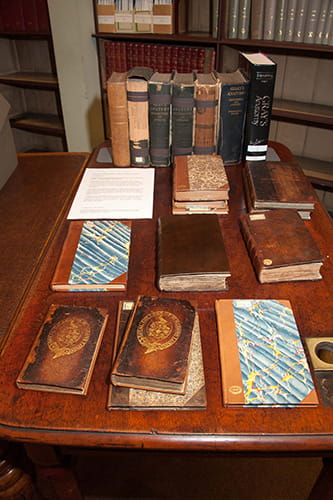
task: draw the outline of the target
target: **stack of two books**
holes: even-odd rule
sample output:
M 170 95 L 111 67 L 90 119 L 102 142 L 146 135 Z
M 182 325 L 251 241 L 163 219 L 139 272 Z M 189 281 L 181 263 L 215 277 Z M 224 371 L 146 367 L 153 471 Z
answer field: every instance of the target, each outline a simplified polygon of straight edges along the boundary
M 229 182 L 223 162 L 222 157 L 218 155 L 193 155 L 174 156 L 173 188 L 172 211 L 173 215 L 183 214 L 206 213 L 227 214 L 229 210 L 228 204 L 229 194 Z

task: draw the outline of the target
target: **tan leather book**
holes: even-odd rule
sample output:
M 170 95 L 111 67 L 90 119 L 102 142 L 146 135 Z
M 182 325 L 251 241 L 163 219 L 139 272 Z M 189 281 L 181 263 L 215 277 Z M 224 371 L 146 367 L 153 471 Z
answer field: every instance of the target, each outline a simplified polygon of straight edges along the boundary
M 211 154 L 216 153 L 218 114 L 219 84 L 213 73 L 199 73 L 195 72 L 195 87 L 194 91 L 195 105 L 194 134 L 194 154 Z
M 163 392 L 140 389 L 130 387 L 109 385 L 107 409 L 111 410 L 115 409 L 148 410 L 164 410 L 177 409 L 181 410 L 192 409 L 190 410 L 204 409 L 207 404 L 200 332 L 199 317 L 196 311 L 193 327 L 193 336 L 191 349 L 190 353 L 188 375 L 185 394 L 175 394 Z M 135 301 L 127 301 L 119 301 L 113 352 L 113 363 L 116 356 L 129 320 L 135 305 Z
M 320 269 L 323 263 L 323 258 L 315 241 L 304 222 L 296 211 L 291 209 L 279 209 L 253 214 L 242 214 L 240 218 L 240 225 L 251 260 L 259 281 L 263 283 L 286 281 L 313 280 L 321 279 Z
M 107 82 L 107 90 L 109 117 L 110 124 L 112 157 L 112 159 L 114 166 L 121 167 L 130 166 L 130 160 L 129 135 L 128 120 L 127 93 L 126 89 L 127 72 L 113 72 Z
M 202 201 L 225 200 L 229 198 L 229 184 L 227 174 L 221 156 L 217 155 L 184 155 L 184 156 L 174 156 L 173 189 L 173 196 L 176 201 Z
M 192 338 L 192 333 L 195 314 L 195 309 L 187 300 L 142 296 L 136 302 L 135 307 L 128 324 L 111 373 L 111 382 L 116 385 L 180 394 L 185 394 L 188 373 L 188 369 Z
M 223 290 L 227 289 L 227 279 L 231 274 L 223 238 L 217 214 L 192 214 L 190 215 L 181 215 L 161 216 L 158 221 L 158 253 L 157 284 L 160 290 L 171 291 L 204 291 Z
M 83 307 L 52 304 L 49 309 L 18 377 L 16 383 L 19 388 L 55 392 L 86 395 L 104 332 L 108 316 L 106 310 L 93 307 Z
M 288 300 L 274 299 L 220 299 L 215 302 L 217 321 L 223 400 L 224 406 L 247 407 L 305 407 L 318 405 L 318 398 L 293 312 L 291 304 Z

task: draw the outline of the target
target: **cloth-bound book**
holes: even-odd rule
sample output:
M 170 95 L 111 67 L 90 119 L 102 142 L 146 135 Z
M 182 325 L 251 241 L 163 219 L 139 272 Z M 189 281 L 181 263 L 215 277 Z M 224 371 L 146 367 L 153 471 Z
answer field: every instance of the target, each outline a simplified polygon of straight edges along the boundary
M 261 299 L 218 299 L 215 304 L 217 319 L 223 398 L 224 406 L 266 407 L 313 406 L 318 405 L 318 399 L 291 305 L 288 300 Z

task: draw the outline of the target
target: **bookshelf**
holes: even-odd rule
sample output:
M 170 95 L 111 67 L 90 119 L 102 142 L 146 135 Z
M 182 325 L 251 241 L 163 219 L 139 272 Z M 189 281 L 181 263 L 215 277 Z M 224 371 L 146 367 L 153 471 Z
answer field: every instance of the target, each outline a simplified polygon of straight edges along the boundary
M 104 104 L 105 132 L 108 134 L 105 86 L 107 75 L 105 69 L 105 42 L 110 41 L 132 43 L 149 43 L 189 46 L 211 48 L 215 51 L 215 58 L 214 67 L 219 71 L 231 71 L 237 68 L 237 51 L 262 51 L 273 57 L 304 58 L 305 64 L 311 60 L 326 61 L 332 61 L 333 55 L 333 46 L 328 44 L 310 43 L 303 43 L 292 41 L 282 41 L 250 38 L 249 31 L 245 37 L 239 38 L 230 37 L 228 32 L 229 18 L 228 6 L 231 2 L 208 0 L 204 2 L 196 0 L 179 0 L 175 5 L 176 26 L 178 30 L 174 34 L 140 33 L 107 33 L 98 30 L 97 2 L 94 1 L 96 29 L 95 37 L 97 41 L 99 56 L 101 85 Z M 333 127 L 333 105 L 328 105 L 324 102 L 317 102 L 285 98 L 278 96 L 274 102 L 272 114 L 272 121 L 279 123 L 283 122 L 298 125 L 305 128 L 310 126 L 323 131 L 330 131 Z M 312 180 L 316 180 L 327 189 L 331 189 L 331 180 L 327 181 L 327 177 L 333 177 L 332 158 L 326 161 L 319 159 L 318 163 L 318 179 L 315 178 L 316 164 L 316 157 L 311 157 L 311 163 Z M 205 24 L 201 23 L 198 9 L 204 4 L 207 12 Z M 290 149 L 303 161 L 303 151 L 298 152 L 294 150 L 293 144 L 287 144 Z M 325 175 L 322 176 L 323 164 L 326 164 Z
M 36 151 L 66 151 L 67 147 L 56 68 L 51 31 L 48 17 L 47 2 L 43 0 L 29 0 L 13 3 L 12 9 L 2 9 L 0 21 L 0 91 L 12 106 L 9 117 L 15 141 L 17 152 Z M 12 18 L 20 21 L 13 23 Z

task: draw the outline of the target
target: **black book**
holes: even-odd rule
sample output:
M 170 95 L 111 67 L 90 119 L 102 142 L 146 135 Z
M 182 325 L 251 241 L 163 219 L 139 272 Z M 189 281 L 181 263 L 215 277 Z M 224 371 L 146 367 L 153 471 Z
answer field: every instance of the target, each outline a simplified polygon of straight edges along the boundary
M 172 155 L 187 155 L 192 154 L 193 146 L 193 127 L 194 105 L 194 73 L 179 73 L 175 72 L 172 83 Z

